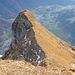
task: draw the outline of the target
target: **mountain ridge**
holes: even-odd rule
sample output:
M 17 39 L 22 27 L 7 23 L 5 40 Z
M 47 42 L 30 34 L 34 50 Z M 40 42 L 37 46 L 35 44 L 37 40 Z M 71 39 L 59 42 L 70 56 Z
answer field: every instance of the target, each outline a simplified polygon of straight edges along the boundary
M 27 16 L 23 13 L 28 11 L 26 9 L 25 11 L 20 13 L 15 20 L 12 25 L 12 40 L 10 46 L 10 50 L 6 51 L 5 56 L 4 54 L 3 59 L 8 59 L 19 60 L 23 60 L 28 61 L 35 65 L 40 65 L 40 64 L 45 57 L 45 53 L 44 52 L 38 44 L 35 38 L 35 33 L 32 28 L 33 26 L 31 22 L 29 21 L 27 17 Z
M 74 63 L 75 61 L 74 57 L 74 53 L 75 53 L 73 49 L 75 49 L 70 46 L 72 45 L 70 45 L 65 42 L 61 40 L 53 34 L 44 28 L 33 16 L 29 10 L 27 10 L 23 12 L 24 16 L 26 16 L 28 18 L 27 24 L 26 24 L 26 21 L 23 20 L 23 18 L 21 15 L 21 19 L 22 23 L 25 22 L 25 24 L 27 25 L 28 24 L 29 26 L 28 20 L 29 21 L 30 21 L 32 25 L 32 27 L 31 27 L 35 33 L 35 39 L 36 39 L 38 44 L 45 53 L 46 56 L 44 64 L 46 64 L 48 68 L 49 67 L 64 68 L 64 66 L 67 70 L 68 69 L 72 68 L 71 63 Z M 21 52 L 22 51 L 21 47 L 23 47 L 21 42 L 18 42 L 19 46 L 17 45 L 14 46 L 12 50 L 10 50 L 6 51 L 5 56 L 4 54 L 3 59 L 11 59 L 9 58 L 14 56 L 15 59 L 16 57 L 12 54 L 15 54 L 15 51 L 19 51 Z M 19 18 L 16 18 L 21 25 L 22 25 L 20 21 L 19 22 Z M 14 48 L 15 46 L 16 48 L 17 49 Z M 32 43 L 31 45 L 33 45 Z M 29 43 L 28 44 L 29 46 Z M 20 50 L 19 49 L 20 47 Z M 30 54 L 30 51 L 29 52 Z

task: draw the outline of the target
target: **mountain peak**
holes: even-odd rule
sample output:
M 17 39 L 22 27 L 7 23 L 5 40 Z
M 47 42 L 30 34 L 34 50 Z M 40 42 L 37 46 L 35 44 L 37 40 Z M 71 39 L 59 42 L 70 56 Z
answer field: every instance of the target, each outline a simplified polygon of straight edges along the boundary
M 4 59 L 8 59 L 21 60 L 25 60 L 32 63 L 32 64 L 36 65 L 40 65 L 40 64 L 46 56 L 45 55 L 45 54 L 41 47 L 39 46 L 35 37 L 35 33 L 33 29 L 32 28 L 33 25 L 32 24 L 28 18 L 28 15 L 31 19 L 32 17 L 32 16 L 30 12 L 31 11 L 26 10 L 20 13 L 19 14 L 15 20 L 12 25 L 12 41 L 10 45 L 10 50 L 6 51 L 5 55 L 3 57 Z
M 29 10 L 24 10 L 26 11 L 21 12 L 17 17 L 13 23 L 12 26 L 12 41 L 10 45 L 10 49 L 9 50 L 5 52 L 4 57 L 3 55 L 2 59 L 9 59 L 20 60 L 24 60 L 30 62 L 35 65 L 41 65 L 41 62 L 42 64 L 44 60 L 44 65 L 47 65 L 50 69 L 50 67 L 52 68 L 53 67 L 64 68 L 64 67 L 69 69 L 69 68 L 73 67 L 71 66 L 72 65 L 70 64 L 75 62 L 74 56 L 75 58 L 73 48 L 68 44 L 57 37 L 43 27 L 33 16 Z

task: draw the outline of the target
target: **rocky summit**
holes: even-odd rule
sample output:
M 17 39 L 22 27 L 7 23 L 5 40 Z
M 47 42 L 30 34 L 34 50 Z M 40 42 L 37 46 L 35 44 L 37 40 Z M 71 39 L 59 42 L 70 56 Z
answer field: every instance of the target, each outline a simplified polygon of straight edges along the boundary
M 46 57 L 44 52 L 40 46 L 38 44 L 36 39 L 35 38 L 35 33 L 32 28 L 33 26 L 31 22 L 29 21 L 27 17 L 27 16 L 23 13 L 28 11 L 26 9 L 25 11 L 20 13 L 15 20 L 12 25 L 12 41 L 10 45 L 10 50 L 6 51 L 5 56 L 4 54 L 3 59 L 7 59 L 10 58 L 8 59 L 21 60 L 25 60 L 30 62 L 35 65 L 40 65 L 40 64 L 45 57 Z
M 26 11 L 21 12 L 17 17 L 13 23 L 12 26 L 12 40 L 10 45 L 10 49 L 6 51 L 2 58 L 2 59 L 6 59 L 17 60 L 24 60 L 33 64 L 34 65 L 40 65 L 47 66 L 42 68 L 45 68 L 49 70 L 52 69 L 59 69 L 63 71 L 71 70 L 75 71 L 73 70 L 75 67 L 75 49 L 70 45 L 57 37 L 46 29 L 34 18 L 32 14 L 29 10 L 24 10 Z M 12 69 L 12 64 L 11 67 Z M 17 62 L 16 60 L 15 62 Z M 19 61 L 21 62 L 23 61 Z

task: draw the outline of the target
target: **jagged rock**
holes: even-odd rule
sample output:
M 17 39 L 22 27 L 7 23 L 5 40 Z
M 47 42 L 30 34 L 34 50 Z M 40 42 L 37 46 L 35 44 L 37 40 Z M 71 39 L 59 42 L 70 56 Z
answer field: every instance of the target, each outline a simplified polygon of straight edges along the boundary
M 12 40 L 10 46 L 10 50 L 6 51 L 5 55 L 1 58 L 5 59 L 9 59 L 20 60 L 25 60 L 30 62 L 35 65 L 40 65 L 40 64 L 45 57 L 45 53 L 44 52 L 38 44 L 35 38 L 35 33 L 33 29 L 32 28 L 33 25 L 32 24 L 28 19 L 24 13 L 25 12 L 27 12 L 25 11 L 23 12 L 21 12 L 17 17 L 12 25 Z
M 17 17 L 13 23 L 12 26 L 12 41 L 11 48 L 13 49 L 19 41 L 19 40 L 23 38 L 27 30 L 31 28 L 32 26 L 31 22 L 30 22 L 24 14 L 22 11 Z

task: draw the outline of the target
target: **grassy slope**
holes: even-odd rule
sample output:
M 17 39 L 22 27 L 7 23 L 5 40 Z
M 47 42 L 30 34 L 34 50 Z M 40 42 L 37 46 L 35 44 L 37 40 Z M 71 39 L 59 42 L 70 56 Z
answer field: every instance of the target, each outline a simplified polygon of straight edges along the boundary
M 52 69 L 46 67 L 45 69 L 45 67 L 37 66 L 38 67 L 31 65 L 31 64 L 24 61 L 20 61 L 8 60 L 2 61 L 4 60 L 0 60 L 0 75 L 58 75 L 56 74 L 60 75 L 64 75 L 62 74 L 66 75 L 70 74 L 68 75 L 75 75 L 73 74 L 69 71 L 67 72 L 68 71 L 62 72 L 60 72 L 62 71 L 57 68 L 55 70 L 54 68 Z
M 74 60 L 73 56 L 75 52 L 72 50 L 70 45 L 61 40 L 55 36 L 50 32 L 44 28 L 41 24 L 36 21 L 29 11 L 26 13 L 24 14 L 26 14 L 28 18 L 31 22 L 33 25 L 33 29 L 35 33 L 36 37 L 36 39 L 38 43 L 45 52 L 47 57 L 46 60 L 47 60 L 47 64 L 50 64 L 52 60 L 52 66 L 53 68 L 53 64 L 54 65 L 58 66 L 56 65 L 62 65 L 60 66 L 70 68 L 71 67 L 71 63 L 75 62 L 75 58 Z M 53 62 L 54 60 L 54 63 Z

